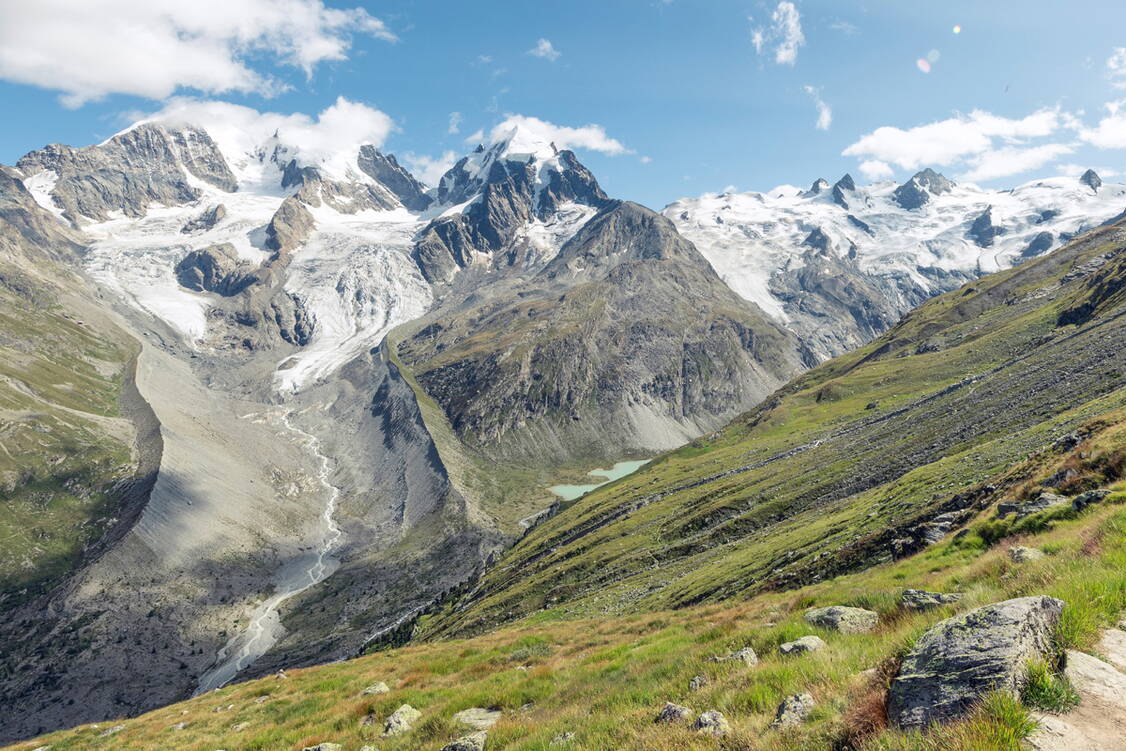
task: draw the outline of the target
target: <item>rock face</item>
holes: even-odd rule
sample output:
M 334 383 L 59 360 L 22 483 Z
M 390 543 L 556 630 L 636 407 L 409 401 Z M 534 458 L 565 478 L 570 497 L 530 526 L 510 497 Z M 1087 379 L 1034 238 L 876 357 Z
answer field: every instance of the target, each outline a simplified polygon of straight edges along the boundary
M 1076 511 L 1081 512 L 1091 505 L 1102 502 L 1106 497 L 1110 495 L 1110 491 L 1106 490 L 1091 490 L 1080 494 L 1071 500 L 1071 505 Z
M 723 714 L 715 710 L 710 710 L 703 713 L 698 717 L 693 725 L 693 729 L 702 734 L 720 737 L 727 735 L 730 731 L 730 726 Z
M 931 200 L 932 195 L 939 195 L 950 192 L 955 185 L 945 177 L 929 168 L 917 173 L 894 192 L 894 199 L 903 209 L 914 210 L 920 208 Z
M 672 703 L 667 701 L 660 711 L 655 721 L 659 723 L 678 723 L 690 721 L 695 714 L 690 708 Z
M 959 593 L 938 593 L 912 589 L 906 589 L 901 596 L 901 605 L 904 609 L 916 611 L 926 611 L 946 604 L 950 604 L 959 601 L 963 595 Z
M 257 281 L 251 266 L 240 261 L 234 247 L 228 243 L 209 246 L 205 249 L 191 252 L 175 267 L 176 278 L 182 286 L 197 292 L 213 292 L 228 297 L 238 294 Z
M 998 227 L 993 224 L 992 217 L 992 207 L 989 207 L 974 220 L 968 231 L 968 236 L 975 241 L 977 245 L 983 248 L 987 248 L 993 246 L 995 238 L 1004 232 L 1003 228 Z
M 780 728 L 797 726 L 804 722 L 810 712 L 816 704 L 812 696 L 806 693 L 786 697 L 777 709 L 775 718 L 772 723 L 772 727 Z
M 829 606 L 820 608 L 810 609 L 804 614 L 804 619 L 812 625 L 822 628 L 843 633 L 864 633 L 872 630 L 878 623 L 879 618 L 877 613 L 860 608 L 840 606 Z
M 1080 183 L 1090 188 L 1096 194 L 1103 183 L 1099 175 L 1092 169 L 1087 169 L 1079 179 Z
M 181 229 L 181 234 L 193 234 L 207 231 L 213 228 L 226 217 L 227 211 L 224 204 L 216 204 L 203 212 L 199 215 L 185 223 Z
M 1024 563 L 1041 559 L 1046 555 L 1039 549 L 1022 546 L 1016 546 L 1009 549 L 1009 555 L 1011 560 L 1015 563 Z
M 921 729 L 934 722 L 945 722 L 964 716 L 985 693 L 997 690 L 1019 691 L 1028 660 L 1049 656 L 1052 648 L 1052 635 L 1064 607 L 1064 602 L 1050 597 L 1038 596 L 1010 600 L 982 607 L 940 622 L 925 633 L 904 659 L 898 674 L 891 683 L 888 700 L 888 718 L 896 726 L 907 729 Z
M 1121 663 L 1108 663 L 1081 652 L 1070 650 L 1066 653 L 1064 676 L 1080 697 L 1080 705 L 1064 715 L 1042 714 L 1036 718 L 1040 726 L 1025 741 L 1035 751 L 1118 751 L 1126 738 L 1126 676 Z
M 468 298 L 451 297 L 448 316 L 436 310 L 414 336 L 399 345 L 399 354 L 429 394 L 443 407 L 455 431 L 468 443 L 513 458 L 536 458 L 537 447 L 550 446 L 553 460 L 580 447 L 592 457 L 604 452 L 669 448 L 717 427 L 766 396 L 785 376 L 799 370 L 788 335 L 728 289 L 692 245 L 679 236 L 670 221 L 636 204 L 612 201 L 586 222 L 541 269 L 484 300 L 475 274 L 464 276 Z
M 1066 506 L 1071 503 L 1067 498 L 1048 492 L 1042 492 L 1035 499 L 1006 501 L 997 505 L 997 517 L 1004 517 L 1015 513 L 1018 520 L 1028 516 L 1056 506 Z
M 429 207 L 433 201 L 426 193 L 426 187 L 401 166 L 393 155 L 384 154 L 371 145 L 363 145 L 360 149 L 357 161 L 360 170 L 379 182 L 393 193 L 406 208 L 415 211 L 422 211 Z
M 50 194 L 66 218 L 76 225 L 84 220 L 107 220 L 111 211 L 118 210 L 130 217 L 142 217 L 153 202 L 169 206 L 191 202 L 199 198 L 200 192 L 191 186 L 189 176 L 230 192 L 238 189 L 237 181 L 215 143 L 204 130 L 190 126 L 172 128 L 147 122 L 115 136 L 104 144 L 77 149 L 55 143 L 20 158 L 17 166 L 24 175 L 29 177 L 48 169 L 58 177 Z
M 796 640 L 781 644 L 779 648 L 782 655 L 798 655 L 816 651 L 826 646 L 826 642 L 816 635 L 807 635 Z

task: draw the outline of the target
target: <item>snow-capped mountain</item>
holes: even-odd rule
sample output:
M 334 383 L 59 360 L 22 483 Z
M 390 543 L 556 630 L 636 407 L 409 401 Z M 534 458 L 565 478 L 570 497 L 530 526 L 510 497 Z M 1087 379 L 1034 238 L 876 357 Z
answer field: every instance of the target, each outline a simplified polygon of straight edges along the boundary
M 834 356 L 870 340 L 927 297 L 955 288 L 969 280 L 1050 251 L 1073 236 L 1122 213 L 1126 206 L 1126 185 L 1105 183 L 1091 170 L 1079 178 L 1059 177 L 1033 181 L 1010 190 L 985 190 L 969 184 L 957 184 L 927 168 L 900 186 L 888 181 L 859 187 L 848 174 L 832 185 L 822 178 L 806 190 L 784 185 L 769 192 L 707 194 L 674 202 L 662 211 L 695 244 L 722 277 L 738 293 L 798 332 L 820 359 Z

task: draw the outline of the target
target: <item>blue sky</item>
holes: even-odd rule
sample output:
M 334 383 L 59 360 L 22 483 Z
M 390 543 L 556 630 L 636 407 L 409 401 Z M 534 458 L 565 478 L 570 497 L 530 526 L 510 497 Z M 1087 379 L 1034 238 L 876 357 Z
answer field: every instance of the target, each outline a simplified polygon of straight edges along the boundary
M 389 0 L 385 2 L 298 0 L 202 0 L 193 4 L 163 0 L 46 0 L 33 4 L 9 3 L 0 8 L 0 97 L 6 117 L 0 133 L 0 162 L 11 163 L 28 150 L 53 141 L 82 145 L 107 138 L 135 114 L 160 110 L 170 95 L 223 100 L 265 111 L 317 114 L 343 97 L 387 113 L 395 129 L 380 136 L 384 149 L 421 168 L 472 148 L 465 138 L 516 113 L 571 127 L 598 125 L 627 151 L 614 154 L 575 145 L 610 194 L 659 208 L 678 197 L 726 188 L 765 190 L 782 183 L 801 184 L 851 171 L 862 183 L 879 176 L 903 179 L 921 165 L 996 187 L 1094 165 L 1107 173 L 1126 171 L 1126 109 L 1114 109 L 1126 91 L 1126 3 L 1103 0 L 941 0 L 814 0 L 736 2 L 729 0 L 622 0 L 539 2 Z M 215 20 L 234 16 L 238 28 Z M 171 25 L 171 36 L 149 30 Z

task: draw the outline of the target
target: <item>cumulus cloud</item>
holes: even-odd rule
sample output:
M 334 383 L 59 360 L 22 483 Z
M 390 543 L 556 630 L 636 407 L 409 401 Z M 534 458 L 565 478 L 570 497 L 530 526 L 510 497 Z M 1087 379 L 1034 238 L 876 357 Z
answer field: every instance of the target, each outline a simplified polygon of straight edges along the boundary
M 552 142 L 560 149 L 583 149 L 600 152 L 612 156 L 631 153 L 622 143 L 608 135 L 602 126 L 594 124 L 578 127 L 559 126 L 538 118 L 509 113 L 504 121 L 495 126 L 490 133 L 490 141 L 496 143 L 512 137 L 519 148 L 526 148 L 532 151 L 538 151 Z
M 453 150 L 447 150 L 437 157 L 433 157 L 426 155 L 417 155 L 411 152 L 404 154 L 402 158 L 407 167 L 416 178 L 427 185 L 433 186 L 437 185 L 443 175 L 456 163 L 458 156 Z
M 1066 131 L 1079 130 L 1081 126 L 1076 116 L 1054 109 L 1042 109 L 1022 118 L 1004 118 L 981 110 L 908 129 L 885 126 L 863 136 L 841 153 L 865 160 L 860 169 L 867 177 L 891 177 L 892 166 L 912 171 L 925 166 L 953 166 L 965 168 L 962 179 L 973 180 L 995 179 L 1041 167 L 1059 157 L 1074 151 L 1074 144 L 1059 141 L 1046 143 L 1035 142 Z
M 859 165 L 859 169 L 864 177 L 871 181 L 876 181 L 888 179 L 894 176 L 894 170 L 885 162 L 877 160 L 865 160 Z
M 795 65 L 799 48 L 805 44 L 805 38 L 801 27 L 800 14 L 793 2 L 784 1 L 779 3 L 771 15 L 769 24 L 752 29 L 751 41 L 757 53 L 762 54 L 773 47 L 774 61 L 778 64 Z
M 1111 102 L 1105 105 L 1107 113 L 1093 128 L 1081 128 L 1079 133 L 1082 140 L 1098 148 L 1109 149 L 1126 148 L 1126 99 L 1121 101 Z
M 546 59 L 553 62 L 559 58 L 561 54 L 553 45 L 550 41 L 544 38 L 540 38 L 537 42 L 536 46 L 529 50 L 527 54 Z
M 1023 147 L 1007 146 L 982 153 L 970 160 L 971 169 L 960 176 L 969 181 L 985 181 L 1022 173 L 1040 168 L 1064 155 L 1073 153 L 1075 148 L 1072 144 L 1050 143 L 1037 146 Z
M 175 124 L 192 124 L 205 128 L 228 158 L 236 158 L 250 154 L 276 133 L 280 141 L 301 164 L 323 167 L 336 173 L 354 167 L 355 156 L 361 145 L 382 146 L 394 128 L 393 120 L 380 110 L 341 97 L 314 118 L 302 113 L 285 114 L 259 111 L 252 108 L 225 102 L 176 97 L 159 111 L 147 116 L 146 120 Z
M 147 0 L 141 4 L 131 0 L 36 0 L 35 2 L 0 2 L 0 78 L 62 92 L 62 102 L 71 108 L 115 93 L 162 100 L 185 88 L 211 94 L 235 92 L 272 96 L 287 88 L 280 81 L 249 66 L 249 59 L 297 68 L 309 76 L 319 63 L 346 59 L 353 35 L 359 34 L 394 42 L 395 37 L 385 24 L 361 8 L 327 8 L 321 0 L 243 0 L 233 3 L 220 0 Z
M 1107 76 L 1113 86 L 1117 88 L 1126 88 L 1126 47 L 1120 47 L 1115 49 L 1106 63 L 1106 70 Z
M 1079 177 L 1089 169 L 1092 169 L 1103 178 L 1116 177 L 1122 174 L 1120 171 L 1105 166 L 1095 167 L 1071 163 L 1058 164 L 1056 170 L 1058 174 L 1070 177 Z
M 461 113 L 456 111 L 449 114 L 447 133 L 452 135 L 460 133 L 460 126 L 463 118 Z
M 832 111 L 830 106 L 821 99 L 820 89 L 807 85 L 802 88 L 808 96 L 809 95 L 816 107 L 818 112 L 818 116 L 815 127 L 820 130 L 828 130 L 832 122 Z

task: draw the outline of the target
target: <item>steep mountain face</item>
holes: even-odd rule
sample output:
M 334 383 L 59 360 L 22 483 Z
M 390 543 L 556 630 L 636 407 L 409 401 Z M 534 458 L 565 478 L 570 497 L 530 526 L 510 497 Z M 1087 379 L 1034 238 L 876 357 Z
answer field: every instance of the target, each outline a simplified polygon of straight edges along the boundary
M 1065 462 L 1077 469 L 1043 481 L 1044 487 L 1084 489 L 1079 479 L 1087 469 L 1121 481 L 1121 458 L 1095 460 L 1083 442 L 1120 430 L 1126 399 L 1126 378 L 1121 354 L 1126 343 L 1126 223 L 1092 231 L 1047 255 L 977 281 L 925 303 L 870 345 L 808 371 L 719 432 L 658 458 L 633 475 L 596 490 L 535 527 L 464 596 L 421 625 L 420 635 L 433 637 L 476 633 L 545 609 L 544 620 L 668 609 L 810 584 L 924 550 L 1007 493 L 1039 493 L 1028 472 L 1045 463 Z
M 677 201 L 662 211 L 693 242 L 734 290 L 756 304 L 807 343 L 819 360 L 839 355 L 869 341 L 927 298 L 956 288 L 986 273 L 1002 270 L 1047 252 L 1080 233 L 1119 215 L 1126 206 L 1126 186 L 1104 184 L 1092 170 L 1081 178 L 1053 178 L 1031 182 L 1009 191 L 986 191 L 970 185 L 960 185 L 927 168 L 903 184 L 881 183 L 861 187 L 847 174 L 831 187 L 821 179 L 805 192 L 786 185 L 768 193 L 721 194 Z
M 558 461 L 569 457 L 598 460 L 622 451 L 640 453 L 669 448 L 725 423 L 736 412 L 754 404 L 799 368 L 795 343 L 759 311 L 729 291 L 691 244 L 678 235 L 670 222 L 639 205 L 609 201 L 538 270 L 487 296 L 471 291 L 467 298 L 440 308 L 426 319 L 429 323 L 400 345 L 399 353 L 423 386 L 443 407 L 457 433 L 474 447 L 512 459 Z

